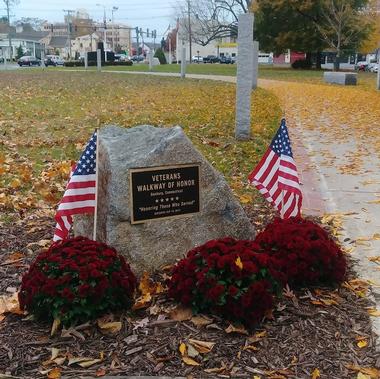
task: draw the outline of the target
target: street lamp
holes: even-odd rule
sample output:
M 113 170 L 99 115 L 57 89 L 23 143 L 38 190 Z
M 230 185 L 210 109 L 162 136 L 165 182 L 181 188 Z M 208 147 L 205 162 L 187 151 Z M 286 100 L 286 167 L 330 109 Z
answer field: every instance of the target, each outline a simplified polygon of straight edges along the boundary
M 114 5 L 111 11 L 112 15 L 112 49 L 115 53 L 114 35 L 114 12 L 118 10 L 119 8 L 115 6 Z

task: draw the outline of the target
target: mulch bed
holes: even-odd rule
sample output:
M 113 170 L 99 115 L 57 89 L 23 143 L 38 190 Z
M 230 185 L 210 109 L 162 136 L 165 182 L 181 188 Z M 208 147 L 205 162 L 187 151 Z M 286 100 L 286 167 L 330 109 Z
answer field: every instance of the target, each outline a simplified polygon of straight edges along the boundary
M 272 317 L 247 335 L 239 333 L 225 333 L 229 323 L 210 315 L 209 325 L 198 326 L 191 320 L 177 321 L 172 319 L 168 312 L 176 306 L 162 294 L 155 296 L 149 308 L 115 315 L 115 320 L 124 322 L 121 331 L 114 335 L 103 335 L 94 322 L 80 326 L 62 336 L 60 331 L 54 337 L 50 337 L 51 325 L 38 323 L 23 316 L 9 314 L 0 324 L 0 373 L 22 378 L 47 378 L 47 370 L 58 366 L 41 363 L 50 359 L 53 347 L 72 357 L 90 357 L 95 359 L 102 356 L 102 361 L 88 368 L 82 368 L 75 364 L 68 366 L 67 359 L 60 367 L 64 378 L 99 377 L 106 375 L 125 375 L 178 376 L 199 378 L 218 377 L 252 377 L 277 379 L 290 378 L 311 378 L 318 368 L 321 378 L 337 379 L 348 378 L 357 378 L 358 367 L 380 368 L 380 354 L 376 352 L 375 343 L 367 310 L 371 305 L 367 299 L 359 296 L 344 286 L 334 291 L 319 288 L 295 293 L 289 291 L 279 300 Z M 42 216 L 34 219 L 25 218 L 10 225 L 3 225 L 0 231 L 0 295 L 8 294 L 19 286 L 22 274 L 40 249 L 39 240 L 50 240 L 53 232 L 51 218 Z M 191 366 L 184 363 L 179 350 L 180 342 L 187 343 L 190 338 L 216 343 L 211 351 L 193 358 L 200 366 Z M 247 214 L 259 230 L 274 216 L 269 209 L 261 205 L 256 207 L 246 207 Z M 360 348 L 357 343 L 365 339 L 367 346 Z M 13 255 L 15 261 L 5 265 Z M 204 369 L 216 369 L 207 374 Z M 15 250 L 23 254 L 15 256 Z M 354 277 L 351 271 L 348 279 Z

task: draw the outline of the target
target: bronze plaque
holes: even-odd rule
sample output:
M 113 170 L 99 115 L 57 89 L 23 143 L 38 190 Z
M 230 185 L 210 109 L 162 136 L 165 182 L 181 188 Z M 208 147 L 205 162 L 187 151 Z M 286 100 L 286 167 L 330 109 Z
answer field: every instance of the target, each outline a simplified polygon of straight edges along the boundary
M 130 169 L 131 218 L 131 223 L 134 224 L 142 223 L 146 221 L 171 217 L 176 217 L 200 212 L 199 178 L 200 169 L 199 165 L 184 165 L 168 166 L 144 168 Z

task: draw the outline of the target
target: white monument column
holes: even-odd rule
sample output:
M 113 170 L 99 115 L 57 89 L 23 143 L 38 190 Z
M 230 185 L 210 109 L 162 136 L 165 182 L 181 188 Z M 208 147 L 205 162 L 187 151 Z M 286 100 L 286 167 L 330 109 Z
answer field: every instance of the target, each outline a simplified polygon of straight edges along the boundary
M 253 28 L 254 18 L 253 14 L 248 13 L 246 14 L 240 14 L 238 22 L 238 46 L 237 69 L 236 100 L 236 113 L 235 138 L 241 140 L 245 140 L 250 138 L 251 117 L 251 99 L 253 76 Z
M 152 71 L 153 69 L 153 52 L 152 48 L 149 52 L 148 58 L 149 60 L 149 71 Z
M 186 48 L 187 47 L 183 46 L 181 52 L 181 78 L 185 78 L 186 70 Z
M 84 66 L 87 71 L 88 65 L 88 52 L 86 51 L 84 55 Z
M 257 88 L 258 80 L 258 65 L 259 47 L 259 43 L 258 41 L 254 41 L 253 44 L 253 72 L 252 85 L 252 89 L 256 89 Z
M 44 59 L 45 59 L 45 55 L 44 51 L 41 51 L 41 67 L 44 68 L 45 68 L 45 64 Z
M 101 71 L 101 50 L 99 49 L 97 49 L 97 71 Z

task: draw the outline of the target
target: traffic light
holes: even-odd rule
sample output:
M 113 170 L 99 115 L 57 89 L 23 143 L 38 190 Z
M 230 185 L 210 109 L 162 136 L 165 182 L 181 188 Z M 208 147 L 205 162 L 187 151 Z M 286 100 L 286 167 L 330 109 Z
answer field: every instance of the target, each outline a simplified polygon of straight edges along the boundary
M 149 29 L 148 27 L 146 33 L 147 37 L 148 39 L 150 35 L 149 34 Z

